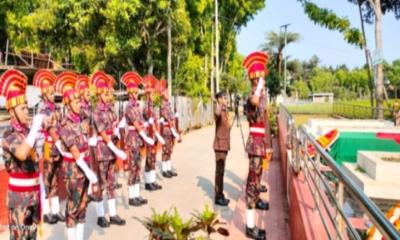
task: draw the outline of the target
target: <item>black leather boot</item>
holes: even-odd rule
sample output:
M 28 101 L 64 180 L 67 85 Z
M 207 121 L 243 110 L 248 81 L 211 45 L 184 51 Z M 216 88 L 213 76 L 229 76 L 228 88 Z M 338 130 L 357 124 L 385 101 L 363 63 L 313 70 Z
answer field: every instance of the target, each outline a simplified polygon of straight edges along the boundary
M 122 226 L 126 224 L 126 221 L 118 216 L 119 215 L 114 215 L 116 216 L 110 217 L 110 224 L 112 224 Z
M 149 191 L 154 191 L 158 189 L 152 184 L 154 183 L 146 183 L 145 185 L 145 189 Z
M 263 193 L 268 191 L 267 187 L 265 185 L 261 185 L 259 188 L 259 191 Z
M 163 171 L 162 174 L 163 177 L 166 178 L 172 178 L 172 176 L 169 171 Z
M 269 210 L 269 203 L 260 199 L 259 199 L 256 204 L 256 209 L 263 210 Z
M 58 222 L 58 218 L 51 214 L 46 214 L 45 216 L 44 214 L 43 220 L 44 222 L 52 225 L 57 223 Z
M 65 222 L 66 220 L 65 216 L 60 212 L 60 213 L 53 215 L 56 219 L 57 217 L 57 220 L 61 222 Z
M 264 240 L 266 239 L 266 235 L 265 231 L 260 229 L 256 227 L 252 228 L 248 228 L 246 225 L 246 237 L 253 239 L 260 240 Z
M 98 217 L 97 221 L 97 225 L 101 227 L 102 228 L 108 228 L 110 224 L 105 217 Z
M 140 201 L 141 206 L 142 205 L 144 205 L 148 203 L 148 200 L 143 198 L 140 196 L 136 198 Z
M 140 206 L 142 205 L 139 199 L 137 198 L 131 198 L 133 199 L 129 199 L 129 205 L 132 206 L 137 206 L 135 207 Z
M 215 204 L 217 205 L 224 206 L 228 206 L 228 205 L 230 201 L 231 200 L 227 199 L 223 196 L 221 197 L 216 197 L 215 200 Z
M 172 171 L 168 171 L 171 176 L 174 177 L 178 176 L 178 174 L 174 171 L 170 170 Z
M 153 183 L 152 183 L 155 189 L 157 190 L 161 190 L 162 188 L 162 186 L 155 182 Z

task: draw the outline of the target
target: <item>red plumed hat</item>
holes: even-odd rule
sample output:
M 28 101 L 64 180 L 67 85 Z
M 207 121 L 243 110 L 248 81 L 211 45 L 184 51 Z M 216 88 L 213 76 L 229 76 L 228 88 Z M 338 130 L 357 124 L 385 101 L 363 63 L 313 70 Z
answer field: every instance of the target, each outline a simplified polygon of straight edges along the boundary
M 144 75 L 143 81 L 144 85 L 147 90 L 151 92 L 156 90 L 158 80 L 157 79 L 154 75 L 150 74 L 149 74 L 145 76 Z
M 27 83 L 27 79 L 26 75 L 19 71 L 14 69 L 9 69 L 1 75 L 0 80 L 0 95 L 6 97 L 6 106 L 7 110 L 8 110 L 26 102 L 25 94 L 26 90 Z
M 41 89 L 42 94 L 46 94 L 49 90 L 49 89 L 53 88 L 53 86 L 57 78 L 55 74 L 49 70 L 47 69 L 39 69 L 35 74 L 33 80 L 33 85 Z
M 129 71 L 125 73 L 121 78 L 122 83 L 124 84 L 127 89 L 127 92 L 130 93 L 139 87 L 143 80 L 140 75 L 137 72 Z
M 243 65 L 246 69 L 248 73 L 250 79 L 258 78 L 260 77 L 264 77 L 268 75 L 268 71 L 265 66 L 268 62 L 268 57 L 267 53 L 259 51 L 257 51 L 248 55 L 244 61 L 243 60 Z
M 75 86 L 77 78 L 77 74 L 74 73 L 69 71 L 66 71 L 59 74 L 56 81 L 55 86 L 57 92 L 62 94 L 63 96 L 63 104 L 67 104 L 75 99 L 79 99 L 79 93 L 75 90 Z
M 102 71 L 98 71 L 94 73 L 91 78 L 91 84 L 95 86 L 97 94 L 100 94 L 104 92 L 109 91 L 110 85 L 110 80 L 109 75 L 108 75 Z

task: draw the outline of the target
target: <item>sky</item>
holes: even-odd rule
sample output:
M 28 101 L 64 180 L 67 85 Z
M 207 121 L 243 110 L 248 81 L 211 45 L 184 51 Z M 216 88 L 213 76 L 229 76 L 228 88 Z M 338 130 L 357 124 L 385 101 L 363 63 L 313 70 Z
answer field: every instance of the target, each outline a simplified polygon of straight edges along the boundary
M 287 52 L 289 59 L 309 60 L 315 53 L 321 60 L 321 64 L 325 66 L 334 66 L 345 64 L 351 68 L 363 66 L 365 63 L 365 55 L 364 51 L 345 42 L 342 34 L 337 31 L 332 31 L 315 24 L 307 17 L 301 4 L 296 0 L 266 0 L 266 7 L 262 10 L 244 27 L 240 31 L 236 39 L 237 43 L 238 51 L 245 56 L 255 50 L 259 50 L 261 44 L 266 42 L 265 36 L 268 31 L 280 31 L 280 26 L 289 23 L 288 31 L 300 33 L 301 37 L 299 42 L 288 45 Z M 388 13 L 383 17 L 382 24 L 383 52 L 383 56 L 385 60 L 391 62 L 396 59 L 400 59 L 400 20 L 396 20 L 393 13 Z M 313 0 L 318 6 L 332 9 L 339 17 L 347 17 L 350 21 L 353 27 L 361 28 L 359 14 L 357 5 L 352 4 L 345 0 Z M 366 24 L 366 35 L 368 47 L 372 52 L 375 48 L 375 43 L 374 24 Z

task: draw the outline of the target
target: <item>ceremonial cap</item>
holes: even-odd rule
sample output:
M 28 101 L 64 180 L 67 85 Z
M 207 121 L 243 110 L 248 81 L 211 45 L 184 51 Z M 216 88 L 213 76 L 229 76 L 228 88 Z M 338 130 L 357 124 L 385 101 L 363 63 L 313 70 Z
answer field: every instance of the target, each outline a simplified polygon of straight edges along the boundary
M 26 75 L 19 71 L 14 69 L 9 69 L 1 75 L 0 80 L 0 95 L 6 97 L 6 105 L 7 111 L 21 104 L 26 103 L 25 95 L 27 83 L 27 79 Z

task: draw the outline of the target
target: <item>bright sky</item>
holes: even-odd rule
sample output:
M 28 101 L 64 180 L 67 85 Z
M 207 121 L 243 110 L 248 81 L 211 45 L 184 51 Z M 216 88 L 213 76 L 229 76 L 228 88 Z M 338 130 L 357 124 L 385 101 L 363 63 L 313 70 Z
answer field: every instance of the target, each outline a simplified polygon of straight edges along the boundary
M 301 41 L 287 46 L 287 53 L 291 59 L 297 58 L 303 60 L 307 60 L 314 54 L 318 55 L 322 61 L 322 65 L 329 65 L 336 66 L 341 64 L 345 64 L 351 68 L 361 66 L 365 63 L 365 58 L 364 51 L 358 49 L 347 43 L 343 40 L 342 34 L 336 31 L 331 31 L 313 23 L 309 19 L 305 14 L 302 5 L 296 0 L 266 0 L 266 7 L 256 15 L 252 21 L 242 28 L 240 33 L 237 38 L 238 49 L 241 54 L 246 55 L 255 50 L 259 49 L 261 44 L 265 42 L 265 33 L 271 31 L 279 31 L 280 26 L 289 23 L 288 31 L 300 33 L 301 37 Z M 383 45 L 383 53 L 385 60 L 390 62 L 400 58 L 400 20 L 396 20 L 393 14 L 391 13 L 384 16 L 382 29 Z M 347 16 L 353 27 L 360 28 L 360 20 L 357 6 L 348 2 L 347 0 L 313 0 L 319 7 L 326 7 L 333 10 L 338 16 Z M 368 46 L 372 53 L 375 48 L 375 44 L 374 25 L 365 24 Z

